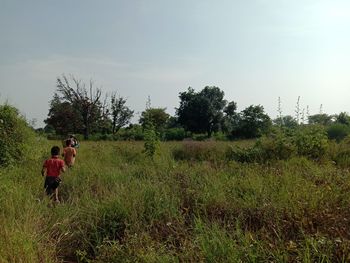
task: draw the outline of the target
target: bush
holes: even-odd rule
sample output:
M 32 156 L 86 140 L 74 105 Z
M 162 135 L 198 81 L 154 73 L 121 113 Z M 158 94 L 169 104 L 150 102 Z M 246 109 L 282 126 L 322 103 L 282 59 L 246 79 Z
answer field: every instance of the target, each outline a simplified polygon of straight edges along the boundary
M 336 164 L 341 167 L 350 167 L 350 135 L 349 135 L 340 143 L 339 144 L 335 144 L 333 148 L 335 149 L 334 152 L 331 153 L 331 157 Z
M 152 157 L 153 157 L 159 147 L 159 141 L 157 133 L 154 128 L 153 125 L 150 125 L 146 127 L 144 133 L 144 151 L 147 156 Z
M 164 133 L 164 138 L 166 141 L 170 141 L 172 140 L 177 141 L 182 140 L 186 137 L 186 133 L 184 129 L 182 128 L 169 128 L 171 129 L 166 129 Z
M 144 138 L 143 128 L 139 125 L 133 125 L 129 128 L 124 128 L 119 130 L 117 134 L 120 137 L 117 137 L 121 140 L 135 140 L 140 141 L 138 140 L 143 140 Z
M 29 126 L 23 117 L 19 113 L 17 109 L 9 105 L 0 105 L 0 166 L 7 166 L 17 161 L 20 161 L 27 157 L 29 157 L 32 152 L 30 148 L 35 142 L 35 133 L 33 129 L 29 127 Z
M 337 140 L 335 141 L 339 142 L 349 135 L 350 131 L 350 129 L 348 125 L 336 123 L 331 125 L 327 128 L 327 132 L 328 138 L 332 140 Z
M 258 148 L 262 155 L 264 160 L 285 160 L 293 156 L 296 152 L 296 148 L 294 144 L 293 145 L 292 137 L 287 136 L 281 132 L 277 132 L 277 133 L 271 135 L 267 137 L 267 136 L 262 137 L 261 139 L 256 142 L 255 148 Z
M 253 147 L 247 149 L 235 148 L 237 149 L 231 148 L 226 151 L 226 156 L 229 160 L 233 160 L 241 162 L 267 162 L 271 160 L 285 160 L 290 158 L 294 155 L 298 154 L 298 155 L 313 159 L 321 159 L 326 155 L 328 146 L 328 140 L 324 129 L 318 126 L 307 126 L 301 128 L 295 133 L 291 133 L 290 131 L 276 130 L 268 136 L 265 136 L 258 140 Z
M 322 158 L 326 154 L 328 146 L 328 141 L 326 133 L 323 127 L 314 125 L 306 126 L 299 129 L 296 133 L 294 137 L 294 142 L 297 148 L 298 155 L 304 156 L 313 159 L 318 159 Z
M 245 149 L 238 147 L 237 148 L 229 147 L 226 152 L 226 158 L 229 160 L 233 160 L 238 162 L 245 163 L 261 162 L 263 159 L 263 155 L 262 150 L 256 147 L 252 147 L 247 149 Z

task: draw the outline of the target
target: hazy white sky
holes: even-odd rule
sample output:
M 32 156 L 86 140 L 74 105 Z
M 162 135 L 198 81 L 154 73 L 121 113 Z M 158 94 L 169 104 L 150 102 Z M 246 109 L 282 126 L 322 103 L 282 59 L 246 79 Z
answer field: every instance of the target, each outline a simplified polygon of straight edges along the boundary
M 179 0 L 175 1 L 159 0 L 63 0 L 59 1 L 47 0 L 22 1 L 18 0 L 0 0 L 0 101 L 6 100 L 18 107 L 29 120 L 36 118 L 40 127 L 48 112 L 48 104 L 55 91 L 56 77 L 62 74 L 72 74 L 87 82 L 91 79 L 106 92 L 117 91 L 120 95 L 128 98 L 128 105 L 137 112 L 143 111 L 149 94 L 154 107 L 166 107 L 169 114 L 174 114 L 174 108 L 179 105 L 178 93 L 190 86 L 198 91 L 207 85 L 215 85 L 224 90 L 226 99 L 236 101 L 240 110 L 252 104 L 261 104 L 273 119 L 277 114 L 277 98 L 281 97 L 283 114 L 293 114 L 297 99 L 301 95 L 301 107 L 309 106 L 311 115 L 317 113 L 322 103 L 324 112 L 331 114 L 350 110 L 350 95 L 350 1 L 346 0 L 240 0 Z

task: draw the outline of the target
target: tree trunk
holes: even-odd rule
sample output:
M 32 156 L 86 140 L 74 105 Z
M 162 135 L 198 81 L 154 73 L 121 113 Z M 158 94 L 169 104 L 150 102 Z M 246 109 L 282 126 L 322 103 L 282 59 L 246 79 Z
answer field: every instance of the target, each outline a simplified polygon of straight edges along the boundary
M 84 131 L 84 139 L 87 140 L 88 140 L 89 136 L 89 130 L 87 126 L 85 126 Z
M 211 138 L 212 132 L 212 130 L 210 128 L 207 132 L 208 136 L 208 138 Z

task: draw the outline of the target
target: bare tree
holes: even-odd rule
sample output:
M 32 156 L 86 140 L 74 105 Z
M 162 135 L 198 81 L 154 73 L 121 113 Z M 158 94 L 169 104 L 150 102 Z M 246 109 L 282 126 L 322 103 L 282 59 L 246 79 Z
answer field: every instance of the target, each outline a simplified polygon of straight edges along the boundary
M 73 76 L 70 77 L 70 81 L 64 74 L 61 79 L 59 76 L 57 79 L 57 91 L 62 95 L 62 99 L 65 100 L 71 104 L 80 116 L 83 124 L 84 136 L 85 139 L 88 139 L 89 135 L 94 124 L 96 124 L 99 119 L 103 117 L 104 111 L 103 106 L 100 100 L 102 93 L 101 89 L 94 87 L 94 83 L 91 79 L 87 88 L 86 84 L 80 80 L 77 79 Z

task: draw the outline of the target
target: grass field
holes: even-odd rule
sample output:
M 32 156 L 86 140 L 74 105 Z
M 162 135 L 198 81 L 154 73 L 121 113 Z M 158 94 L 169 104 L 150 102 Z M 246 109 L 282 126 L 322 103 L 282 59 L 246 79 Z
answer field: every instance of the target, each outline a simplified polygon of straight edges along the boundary
M 61 203 L 55 207 L 43 196 L 43 179 L 40 175 L 41 166 L 51 147 L 59 142 L 43 141 L 40 156 L 15 167 L 0 170 L 0 262 L 304 262 L 350 262 L 350 171 L 345 168 L 340 169 L 330 162 L 317 163 L 303 158 L 293 158 L 286 161 L 277 161 L 271 164 L 246 164 L 225 160 L 225 148 L 233 144 L 248 145 L 252 142 L 211 142 L 161 143 L 159 152 L 153 160 L 143 155 L 143 144 L 139 142 L 83 142 L 78 150 L 76 165 L 64 175 L 60 191 Z

